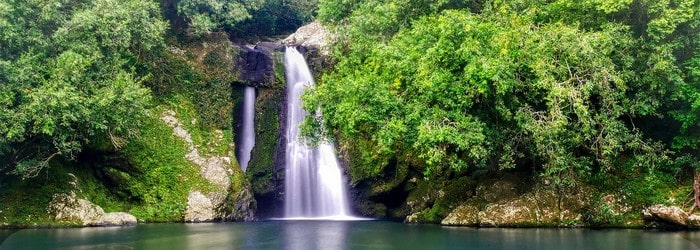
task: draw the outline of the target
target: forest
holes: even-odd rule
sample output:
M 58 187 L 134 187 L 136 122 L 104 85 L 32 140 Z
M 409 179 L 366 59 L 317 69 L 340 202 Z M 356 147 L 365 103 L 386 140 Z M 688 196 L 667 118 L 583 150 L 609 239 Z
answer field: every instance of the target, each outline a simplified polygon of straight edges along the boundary
M 352 153 L 352 181 L 372 180 L 385 175 L 390 165 L 420 173 L 428 180 L 453 179 L 479 169 L 491 171 L 526 171 L 550 183 L 559 191 L 589 184 L 600 189 L 617 189 L 636 205 L 666 203 L 679 184 L 685 185 L 700 168 L 700 3 L 692 0 L 650 1 L 643 0 L 541 1 L 424 1 L 397 0 L 393 1 L 321 1 L 317 18 L 334 28 L 336 36 L 332 48 L 332 68 L 323 77 L 318 87 L 306 97 L 308 110 L 321 109 L 324 118 L 306 122 L 307 135 L 340 137 L 341 146 Z M 692 211 L 698 204 L 696 188 L 695 200 L 686 207 Z M 677 196 L 684 200 L 686 193 Z
M 183 158 L 194 144 L 204 156 L 233 158 L 236 108 L 240 101 L 242 84 L 233 71 L 239 51 L 234 45 L 277 40 L 315 19 L 331 31 L 321 69 L 316 67 L 317 85 L 303 96 L 304 108 L 324 115 L 306 117 L 303 133 L 314 140 L 334 140 L 354 195 L 355 210 L 362 215 L 413 222 L 439 223 L 461 204 L 477 196 L 481 186 L 501 179 L 553 191 L 559 212 L 568 194 L 589 194 L 591 202 L 580 209 L 584 219 L 557 221 L 556 225 L 620 225 L 627 219 L 640 219 L 640 210 L 658 204 L 678 206 L 691 214 L 700 204 L 700 0 L 559 0 L 537 1 L 513 0 L 398 0 L 376 1 L 342 0 L 6 0 L 0 4 L 0 204 L 0 225 L 30 225 L 54 220 L 46 216 L 45 207 L 56 192 L 70 189 L 65 173 L 75 173 L 83 186 L 82 196 L 110 211 L 127 211 L 146 221 L 183 221 L 189 189 L 218 190 L 197 174 L 197 166 Z M 174 111 L 192 135 L 194 142 L 184 142 L 171 134 L 161 115 Z M 257 195 L 254 174 L 233 170 L 230 190 L 250 190 Z M 611 193 L 634 211 L 618 214 L 600 200 Z M 240 202 L 243 196 L 224 195 L 226 201 Z M 23 190 L 34 192 L 27 197 Z

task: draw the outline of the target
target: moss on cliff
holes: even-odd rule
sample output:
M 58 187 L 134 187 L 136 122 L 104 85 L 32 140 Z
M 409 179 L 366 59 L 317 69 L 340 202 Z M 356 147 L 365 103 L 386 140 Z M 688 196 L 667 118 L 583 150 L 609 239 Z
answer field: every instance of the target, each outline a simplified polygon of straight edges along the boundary
M 122 172 L 118 174 L 122 180 L 120 187 L 125 187 L 128 197 L 124 197 L 132 200 L 136 198 L 131 207 L 128 211 L 140 219 L 147 221 L 181 221 L 187 204 L 187 197 L 190 189 L 194 187 L 200 190 L 206 190 L 211 188 L 207 181 L 199 175 L 199 167 L 183 157 L 190 151 L 184 141 L 174 135 L 172 129 L 161 121 L 154 118 L 138 139 L 131 142 L 124 150 L 124 158 L 137 170 L 133 172 Z M 194 140 L 204 133 L 196 129 L 188 129 Z M 177 109 L 182 112 L 177 114 L 185 114 L 184 110 L 193 108 L 186 105 L 180 105 Z
M 251 159 L 246 170 L 246 177 L 250 181 L 253 192 L 260 205 L 263 209 L 274 206 L 274 204 L 281 201 L 281 187 L 284 171 L 281 165 L 284 157 L 282 145 L 284 139 L 281 134 L 282 124 L 280 119 L 284 116 L 282 106 L 285 99 L 284 68 L 282 53 L 276 52 L 272 54 L 273 56 L 275 79 L 274 84 L 269 88 L 259 88 L 255 105 L 255 145 L 251 153 Z M 262 211 L 264 216 L 267 211 Z M 275 212 L 271 211 L 267 214 Z
M 275 152 L 277 145 L 279 134 L 280 125 L 279 118 L 279 108 L 281 100 L 279 90 L 261 89 L 258 96 L 256 106 L 255 130 L 256 138 L 256 142 L 255 146 L 251 152 L 252 156 L 248 166 L 246 174 L 253 185 L 253 191 L 257 194 L 263 194 L 275 191 L 274 186 Z

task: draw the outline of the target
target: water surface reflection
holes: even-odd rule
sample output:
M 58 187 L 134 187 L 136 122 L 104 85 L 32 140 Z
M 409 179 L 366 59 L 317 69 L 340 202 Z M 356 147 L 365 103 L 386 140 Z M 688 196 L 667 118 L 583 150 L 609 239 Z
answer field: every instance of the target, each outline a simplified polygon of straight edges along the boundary
M 0 249 L 291 249 L 321 249 L 325 250 L 342 249 L 631 249 L 635 250 L 652 249 L 700 249 L 700 232 L 660 232 L 637 230 L 546 229 L 484 229 L 449 227 L 443 227 L 435 225 L 408 225 L 397 223 L 374 221 L 267 221 L 250 223 L 172 224 L 145 224 L 134 227 L 112 228 L 34 229 L 21 230 L 11 235 L 0 245 Z

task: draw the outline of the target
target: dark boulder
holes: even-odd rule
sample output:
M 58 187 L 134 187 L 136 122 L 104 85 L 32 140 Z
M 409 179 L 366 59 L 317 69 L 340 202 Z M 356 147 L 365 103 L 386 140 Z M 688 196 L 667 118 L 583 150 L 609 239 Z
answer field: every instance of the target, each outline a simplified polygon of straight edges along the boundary
M 234 69 L 239 81 L 252 86 L 269 88 L 275 83 L 274 66 L 274 61 L 271 55 L 276 51 L 281 51 L 284 47 L 278 43 L 259 43 L 255 46 L 247 45 L 241 47 L 241 52 L 239 60 Z

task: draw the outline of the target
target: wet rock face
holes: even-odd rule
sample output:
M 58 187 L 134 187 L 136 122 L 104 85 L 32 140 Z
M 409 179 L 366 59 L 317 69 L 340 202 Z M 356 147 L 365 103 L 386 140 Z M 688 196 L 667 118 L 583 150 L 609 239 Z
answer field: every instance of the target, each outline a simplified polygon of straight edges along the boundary
M 256 215 L 260 218 L 279 217 L 283 216 L 284 185 L 286 140 L 286 108 L 285 89 L 282 82 L 278 82 L 274 88 L 263 88 L 259 90 L 255 106 L 255 146 L 252 150 L 250 159 L 245 175 L 251 185 L 257 205 Z M 275 67 L 282 67 L 279 63 L 282 58 L 277 58 L 278 65 Z M 278 75 L 277 81 L 284 80 Z
M 253 194 L 249 187 L 238 190 L 231 190 L 222 206 L 217 209 L 222 215 L 223 221 L 252 221 L 256 220 L 255 212 L 257 209 L 257 202 L 254 198 Z
M 281 48 L 281 44 L 277 45 L 265 43 L 262 43 L 254 47 L 246 46 L 241 47 L 242 51 L 235 69 L 238 80 L 252 86 L 259 87 L 271 87 L 274 83 L 275 79 L 274 72 L 274 62 L 272 58 L 272 52 L 277 49 Z

